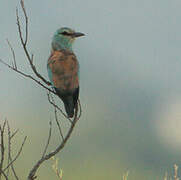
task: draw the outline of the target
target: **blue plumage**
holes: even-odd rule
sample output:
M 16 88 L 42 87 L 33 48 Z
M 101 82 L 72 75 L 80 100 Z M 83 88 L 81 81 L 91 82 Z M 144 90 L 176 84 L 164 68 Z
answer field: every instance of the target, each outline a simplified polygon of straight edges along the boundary
M 77 32 L 69 28 L 62 28 L 57 30 L 53 37 L 52 44 L 52 51 L 50 56 L 48 60 L 47 69 L 49 78 L 58 96 L 60 97 L 64 104 L 66 112 L 69 118 L 72 118 L 74 115 L 74 109 L 76 108 L 77 102 L 79 95 L 79 64 L 75 55 L 72 49 L 72 45 L 75 39 L 76 38 L 84 35 L 83 33 Z

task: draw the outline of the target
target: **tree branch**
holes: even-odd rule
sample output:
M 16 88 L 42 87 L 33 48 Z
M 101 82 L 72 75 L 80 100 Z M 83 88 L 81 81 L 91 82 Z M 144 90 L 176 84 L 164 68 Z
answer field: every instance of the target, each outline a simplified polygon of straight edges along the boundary
M 17 65 L 16 60 L 15 52 L 9 41 L 7 40 L 9 46 L 13 57 L 12 64 L 12 66 L 1 59 L 0 58 L 0 62 L 12 70 L 18 73 L 24 77 L 32 80 L 44 89 L 48 90 L 48 99 L 49 103 L 53 106 L 54 110 L 55 120 L 62 140 L 52 152 L 48 153 L 47 152 L 48 147 L 51 139 L 52 125 L 51 121 L 50 123 L 50 127 L 47 142 L 44 149 L 42 156 L 36 163 L 31 170 L 28 175 L 28 180 L 34 180 L 36 177 L 36 173 L 38 169 L 42 164 L 44 161 L 48 160 L 52 157 L 54 156 L 62 150 L 70 137 L 77 122 L 81 116 L 82 111 L 80 102 L 79 99 L 75 108 L 75 112 L 73 120 L 67 117 L 67 116 L 62 110 L 55 102 L 52 96 L 52 94 L 56 95 L 57 96 L 56 92 L 48 87 L 46 87 L 51 85 L 51 83 L 44 78 L 37 70 L 33 62 L 34 58 L 34 54 L 30 55 L 30 54 L 27 47 L 28 41 L 28 26 L 28 18 L 24 4 L 24 0 L 20 0 L 21 8 L 23 12 L 25 20 L 25 38 L 23 38 L 21 23 L 20 21 L 18 9 L 16 9 L 16 17 L 18 29 L 18 32 L 21 44 L 23 48 L 26 58 L 30 65 L 31 70 L 32 70 L 36 77 L 36 78 L 18 69 Z M 17 176 L 13 166 L 13 164 L 17 159 L 21 153 L 27 137 L 25 137 L 21 145 L 20 149 L 14 159 L 12 159 L 11 154 L 11 140 L 17 132 L 16 130 L 11 136 L 10 128 L 8 124 L 9 154 L 8 152 L 9 160 L 10 161 L 7 166 L 3 169 L 2 165 L 4 160 L 4 155 L 2 159 L 1 157 L 0 170 L 0 174 L 1 174 L 10 167 L 12 167 L 11 168 L 16 179 L 17 180 L 18 180 L 18 176 Z M 58 117 L 57 110 L 67 119 L 69 120 L 70 124 L 65 136 L 63 134 Z M 3 151 L 1 147 L 1 154 L 4 154 L 4 149 Z M 2 135 L 2 130 L 1 133 Z
M 4 171 L 10 167 L 17 159 L 20 155 L 23 149 L 23 147 L 27 138 L 27 136 L 25 136 L 25 137 L 18 152 L 14 159 L 2 170 Z
M 15 130 L 15 131 L 10 137 L 11 140 L 18 132 L 20 130 L 19 129 Z
M 56 122 L 59 129 L 60 137 L 61 135 L 62 140 L 64 140 L 64 136 L 62 132 L 62 130 L 60 124 L 58 120 L 57 111 L 56 107 L 54 107 L 54 111 L 55 117 Z
M 1 179 L 1 174 L 3 174 L 3 164 L 5 156 L 5 151 L 4 138 L 4 134 L 6 123 L 6 119 L 1 127 L 1 124 L 0 127 L 1 143 L 0 145 L 1 149 L 1 154 L 0 169 L 0 177 Z
M 8 121 L 7 121 L 8 135 L 8 165 L 11 161 L 12 162 L 11 151 L 11 132 L 10 127 Z M 10 165 L 12 166 L 10 166 L 14 175 L 15 179 L 18 180 L 19 180 L 19 179 L 14 168 L 13 163 Z M 9 172 L 9 166 L 8 168 L 8 174 Z
M 47 93 L 48 99 L 50 103 L 50 96 L 52 100 L 51 103 L 52 101 L 52 105 L 54 108 L 54 113 L 56 122 L 59 129 L 60 137 L 61 135 L 62 140 L 64 140 L 64 136 L 62 132 L 62 130 L 60 124 L 58 120 L 57 111 L 56 105 L 53 97 L 50 93 Z M 67 116 L 66 118 L 68 118 Z M 72 121 L 71 122 L 72 124 Z
M 52 122 L 50 120 L 49 125 L 50 125 L 48 138 L 47 143 L 44 150 L 42 157 L 42 159 L 45 155 L 49 145 L 51 137 L 52 127 Z
M 3 175 L 6 180 L 10 179 L 8 178 L 10 171 L 10 167 L 11 169 L 13 174 L 16 180 L 20 180 L 19 179 L 16 173 L 14 168 L 13 163 L 17 160 L 21 153 L 26 140 L 26 136 L 17 154 L 13 160 L 11 154 L 12 153 L 11 142 L 12 139 L 18 131 L 16 130 L 11 136 L 11 130 L 9 124 L 7 120 L 5 120 L 2 124 L 2 126 L 0 123 L 0 134 L 1 142 L 0 146 L 1 152 L 0 169 L 0 180 Z M 5 168 L 4 167 L 4 162 L 6 159 L 7 164 Z M 5 145 L 5 140 L 7 139 L 7 147 L 5 150 L 6 143 Z M 6 133 L 5 129 L 7 126 L 7 133 Z M 6 137 L 7 134 L 7 138 Z
M 19 1 L 21 2 L 21 7 L 24 13 L 25 18 L 26 22 L 26 25 L 25 38 L 26 36 L 25 41 L 23 40 L 21 27 L 18 13 L 18 9 L 16 9 L 16 12 L 17 22 L 19 35 L 21 42 L 22 45 L 26 56 L 28 61 L 29 61 L 29 63 L 31 67 L 31 68 L 37 77 L 43 81 L 46 85 L 50 86 L 51 84 L 50 82 L 46 80 L 43 76 L 38 73 L 34 64 L 33 65 L 33 60 L 30 55 L 27 49 L 27 48 L 26 44 L 27 46 L 28 34 L 28 19 L 26 11 L 24 4 L 24 1 L 23 0 Z
M 72 123 L 72 120 L 69 118 L 68 117 L 62 110 L 61 108 L 54 103 L 55 102 L 51 100 L 50 96 L 50 92 L 47 93 L 49 103 L 55 108 L 59 110 L 64 117 L 69 120 L 70 123 Z
M 17 69 L 16 60 L 16 58 L 14 50 L 8 39 L 7 38 L 7 42 L 9 46 L 13 56 L 13 62 L 12 60 L 13 64 L 12 62 L 14 68 Z
M 28 39 L 28 18 L 24 4 L 24 0 L 22 0 L 20 1 L 22 9 L 24 14 L 26 25 L 26 30 L 25 35 L 26 35 L 25 39 L 25 43 L 24 43 L 26 46 Z
M 54 156 L 63 149 L 66 143 L 70 137 L 72 133 L 76 123 L 77 122 L 77 118 L 78 106 L 77 106 L 75 111 L 75 115 L 70 128 L 69 129 L 65 137 L 65 138 L 57 148 L 53 151 L 40 159 L 35 165 L 30 172 L 28 176 L 28 180 L 33 180 L 37 177 L 35 175 L 38 169 L 43 162 L 50 159 L 50 158 Z
M 0 58 L 0 62 L 12 70 L 20 74 L 25 77 L 30 79 L 34 81 L 42 87 L 47 90 L 54 94 L 56 94 L 54 91 L 47 87 L 39 81 L 35 79 L 35 78 L 30 75 L 23 72 L 17 69 L 16 69 L 12 66 L 8 64 L 4 61 L 1 59 Z
M 8 180 L 8 177 L 2 169 L 1 172 L 5 178 L 7 180 Z

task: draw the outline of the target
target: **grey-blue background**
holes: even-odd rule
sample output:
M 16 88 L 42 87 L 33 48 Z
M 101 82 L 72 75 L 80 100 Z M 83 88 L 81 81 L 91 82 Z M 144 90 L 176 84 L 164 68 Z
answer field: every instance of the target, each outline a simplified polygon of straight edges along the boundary
M 152 0 L 148 1 L 140 0 L 98 0 L 89 1 L 77 0 L 32 1 L 25 0 L 30 24 L 29 49 L 35 56 L 35 63 L 39 71 L 47 78 L 46 64 L 50 51 L 51 38 L 56 29 L 63 26 L 71 27 L 86 34 L 86 37 L 80 39 L 75 42 L 74 49 L 80 63 L 80 80 L 81 86 L 80 97 L 83 109 L 83 115 L 71 139 L 64 150 L 59 156 L 59 166 L 64 170 L 64 179 L 86 180 L 93 179 L 120 179 L 125 172 L 129 170 L 129 179 L 143 179 L 147 180 L 162 179 L 166 171 L 170 171 L 174 163 L 180 164 L 181 134 L 180 130 L 181 124 L 181 50 L 181 10 L 181 0 Z M 46 92 L 30 81 L 11 71 L 1 64 L 0 71 L 1 92 L 0 97 L 0 117 L 2 121 L 6 116 L 12 127 L 22 129 L 18 140 L 22 139 L 24 135 L 28 135 L 28 140 L 23 154 L 17 162 L 18 172 L 24 176 L 37 158 L 40 156 L 48 134 L 48 121 L 53 118 L 53 111 L 47 101 Z M 15 49 L 19 68 L 31 73 L 19 41 L 16 22 L 15 9 L 19 5 L 19 1 L 2 0 L 0 4 L 0 57 L 9 63 L 12 56 L 6 42 L 7 37 Z M 40 179 L 56 178 L 49 163 L 39 171 Z M 52 146 L 59 140 L 58 134 L 55 130 Z

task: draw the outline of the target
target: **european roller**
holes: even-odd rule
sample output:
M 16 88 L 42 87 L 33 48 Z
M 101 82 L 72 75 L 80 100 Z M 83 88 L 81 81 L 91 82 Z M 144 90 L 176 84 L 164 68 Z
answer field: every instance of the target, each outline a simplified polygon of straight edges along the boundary
M 85 34 L 78 32 L 76 32 L 69 28 L 65 27 L 57 30 L 54 35 L 52 41 L 52 51 L 47 63 L 48 75 L 52 85 L 57 94 L 63 102 L 68 117 L 71 118 L 74 116 L 74 111 L 77 105 L 77 101 L 79 96 L 79 76 L 78 78 L 79 70 L 79 64 L 77 60 L 76 56 L 73 51 L 72 48 L 73 43 L 77 37 L 85 36 L 83 35 Z

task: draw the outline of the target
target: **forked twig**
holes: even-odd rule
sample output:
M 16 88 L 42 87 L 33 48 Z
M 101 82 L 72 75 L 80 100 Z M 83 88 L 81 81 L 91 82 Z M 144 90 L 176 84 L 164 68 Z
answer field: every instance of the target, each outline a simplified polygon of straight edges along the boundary
M 20 1 L 21 5 L 24 15 L 25 19 L 25 25 L 26 23 L 25 27 L 26 25 L 26 30 L 25 35 L 26 35 L 25 39 L 25 43 L 24 43 L 26 46 L 28 39 L 28 18 L 25 8 L 24 4 L 24 0 L 22 0 Z
M 61 143 L 55 150 L 50 153 L 46 155 L 37 162 L 30 172 L 28 176 L 28 180 L 33 180 L 37 177 L 35 175 L 38 169 L 43 162 L 50 159 L 50 158 L 54 156 L 63 149 L 67 141 L 70 137 L 72 133 L 76 123 L 77 121 L 77 119 L 78 105 L 75 111 L 75 115 L 71 125 L 64 139 Z
M 56 122 L 59 129 L 60 137 L 61 135 L 62 140 L 64 140 L 64 136 L 59 122 L 58 119 L 57 113 L 57 109 L 58 108 L 54 107 L 54 113 Z M 53 95 L 52 97 L 50 93 L 51 98 L 53 103 L 55 104 L 55 102 L 53 98 Z
M 8 177 L 2 169 L 1 172 L 6 180 L 8 180 Z
M 64 117 L 69 120 L 70 123 L 72 123 L 72 120 L 69 118 L 67 116 L 62 110 L 59 106 L 56 105 L 54 101 L 52 101 L 50 96 L 50 92 L 47 93 L 49 103 L 55 108 L 59 110 Z
M 31 68 L 37 77 L 43 81 L 46 85 L 50 86 L 51 84 L 50 82 L 46 80 L 43 76 L 38 73 L 34 64 L 33 63 L 33 54 L 31 57 L 30 55 L 27 48 L 28 32 L 28 18 L 24 4 L 24 1 L 23 0 L 19 1 L 21 2 L 21 7 L 23 11 L 25 19 L 26 27 L 25 36 L 25 40 L 23 40 L 23 38 L 20 22 L 18 13 L 18 9 L 16 9 L 17 24 L 18 28 L 19 35 L 21 42 L 22 45 L 26 56 L 28 61 L 29 61 L 29 63 L 31 67 Z
M 44 157 L 48 148 L 50 142 L 52 129 L 52 122 L 50 120 L 49 125 L 50 125 L 48 138 L 47 143 L 45 147 L 44 151 L 42 155 L 42 159 Z
M 14 50 L 8 39 L 7 38 L 7 42 L 9 46 L 13 56 L 13 62 L 12 60 L 13 64 L 12 62 L 14 68 L 17 69 L 16 58 Z
M 10 137 L 11 140 L 18 132 L 20 130 L 19 129 L 15 130 L 15 131 Z
M 25 137 L 18 152 L 14 159 L 2 170 L 4 171 L 10 167 L 17 159 L 20 155 L 22 151 L 24 145 L 27 138 L 27 136 L 25 136 Z
M 3 169 L 3 165 L 5 157 L 5 151 L 4 138 L 4 134 L 6 123 L 7 123 L 6 120 L 5 120 L 2 126 L 0 124 L 0 128 L 1 142 L 0 146 L 1 154 L 0 169 L 0 177 L 1 179 L 1 174 L 5 175 L 2 173 L 4 173 Z
M 11 130 L 9 124 L 7 120 L 5 120 L 0 127 L 1 140 L 0 149 L 1 153 L 0 174 L 0 178 L 1 180 L 1 176 L 5 176 L 3 177 L 7 180 L 9 179 L 10 167 L 11 169 L 15 179 L 18 180 L 20 180 L 19 179 L 15 171 L 15 169 L 13 165 L 13 163 L 17 160 L 21 153 L 24 145 L 25 144 L 26 136 L 17 154 L 13 160 L 11 154 L 12 153 L 11 142 L 12 138 L 14 137 L 17 132 L 16 130 L 13 134 L 12 136 L 11 134 Z M 4 169 L 4 162 L 6 159 L 7 164 Z M 5 129 L 7 126 L 7 131 L 5 131 Z M 6 138 L 7 140 L 7 142 L 5 142 L 5 140 Z M 7 138 L 6 137 L 7 135 Z M 8 148 L 5 148 L 6 147 Z
M 0 58 L 0 62 L 12 70 L 22 75 L 23 76 L 32 80 L 39 84 L 40 86 L 49 91 L 52 93 L 57 94 L 49 88 L 47 87 L 39 81 L 30 75 L 23 72 L 17 69 L 16 69 L 12 66 L 8 64 L 4 61 L 1 59 Z
M 23 38 L 22 28 L 21 26 L 18 9 L 16 9 L 16 15 L 18 30 L 20 41 L 24 51 L 26 58 L 28 61 L 32 70 L 36 77 L 36 78 L 18 69 L 16 59 L 15 52 L 12 46 L 8 40 L 7 41 L 13 56 L 12 65 L 11 65 L 0 59 L 0 62 L 12 70 L 18 73 L 24 77 L 28 78 L 32 80 L 43 88 L 47 90 L 48 90 L 48 100 L 50 104 L 54 107 L 54 112 L 55 118 L 60 134 L 62 140 L 55 149 L 51 152 L 47 154 L 47 150 L 50 142 L 52 131 L 52 125 L 50 121 L 50 126 L 49 133 L 46 145 L 41 158 L 37 162 L 33 167 L 29 173 L 28 178 L 28 180 L 34 180 L 36 177 L 36 172 L 43 162 L 49 159 L 54 156 L 63 149 L 66 143 L 70 137 L 77 122 L 81 116 L 82 112 L 80 101 L 78 99 L 78 102 L 75 109 L 75 114 L 73 120 L 67 117 L 67 116 L 62 110 L 55 102 L 52 96 L 51 97 L 52 94 L 57 95 L 55 91 L 54 91 L 48 87 L 52 84 L 44 78 L 37 70 L 33 62 L 34 58 L 34 55 L 29 53 L 27 46 L 28 42 L 28 33 L 29 35 L 28 28 L 28 18 L 24 4 L 24 0 L 20 0 L 21 8 L 23 12 L 25 20 L 25 38 Z M 15 177 L 16 177 L 16 180 L 18 180 L 18 178 L 15 171 L 13 167 L 13 164 L 17 159 L 21 153 L 27 137 L 25 137 L 17 154 L 14 158 L 14 160 L 11 156 L 11 140 L 15 135 L 18 132 L 16 131 L 12 134 L 11 134 L 9 125 L 8 124 L 9 154 L 9 161 L 8 165 L 4 168 L 1 167 L 3 167 L 4 155 L 4 143 L 2 138 L 1 141 L 1 154 L 2 156 L 0 162 L 0 178 L 2 173 L 6 179 L 6 174 L 4 174 L 4 170 L 5 171 L 10 167 L 11 167 Z M 67 132 L 64 137 L 58 118 L 57 111 L 57 110 L 61 112 L 61 113 L 65 118 L 69 120 L 70 124 L 70 126 L 67 131 Z M 4 127 L 3 129 L 0 125 L 1 136 L 3 135 Z
M 8 121 L 7 122 L 8 136 L 8 163 L 9 165 L 11 161 L 12 163 L 11 150 L 11 132 L 10 127 Z M 10 167 L 11 167 L 13 173 L 16 180 L 20 180 L 19 179 L 13 165 L 13 162 Z M 8 169 L 8 174 L 9 172 L 9 167 Z M 16 130 L 15 132 L 17 132 Z

